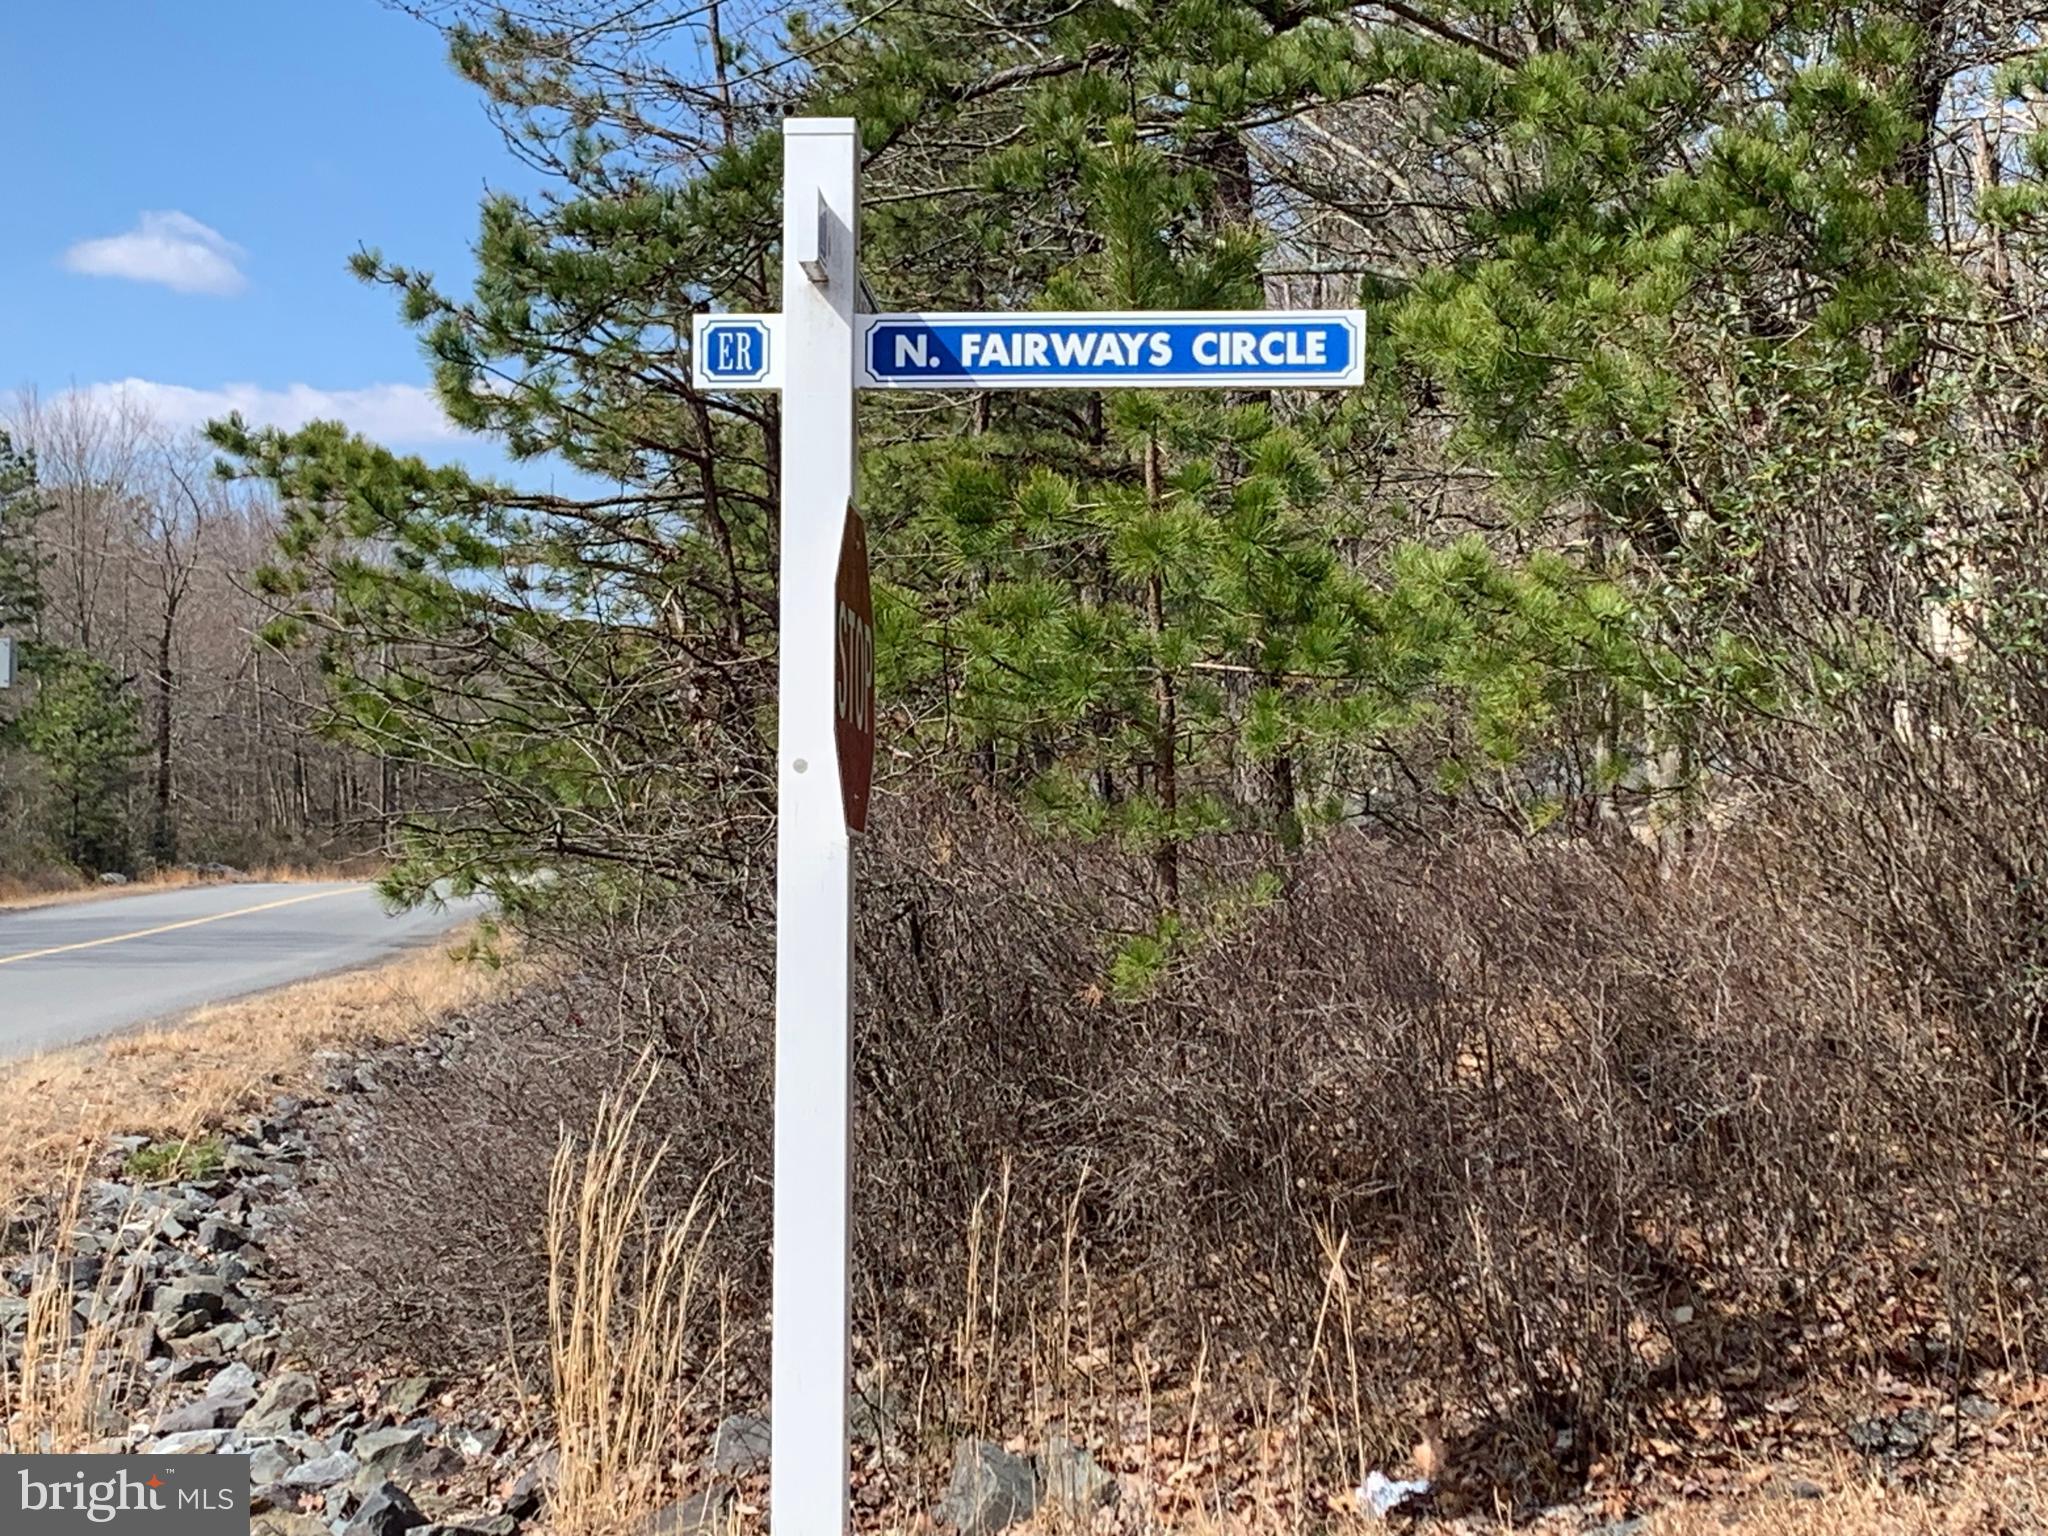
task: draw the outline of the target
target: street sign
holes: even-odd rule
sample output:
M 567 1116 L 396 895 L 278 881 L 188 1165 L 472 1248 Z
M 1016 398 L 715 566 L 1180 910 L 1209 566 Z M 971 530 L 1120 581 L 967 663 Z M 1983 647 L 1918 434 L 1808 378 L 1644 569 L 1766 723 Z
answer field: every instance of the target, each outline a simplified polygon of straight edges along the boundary
M 694 325 L 693 363 L 697 381 L 702 388 L 771 389 L 780 387 L 777 316 L 699 316 Z
M 857 389 L 1328 388 L 1363 382 L 1365 327 L 1361 311 L 872 314 L 858 265 L 860 133 L 852 118 L 787 118 L 782 124 L 784 167 L 781 314 L 699 314 L 692 325 L 691 377 L 703 391 L 781 391 L 774 1144 L 770 1503 L 778 1530 L 802 1536 L 843 1536 L 848 1529 L 851 1273 L 852 833 L 866 826 L 875 742 L 875 641 L 864 526 L 854 509 Z
M 1363 381 L 1364 316 L 1356 311 L 1134 312 L 998 314 L 904 314 L 868 316 L 860 352 L 863 388 L 1054 389 L 1140 387 L 1238 388 L 1355 386 Z
M 857 314 L 854 323 L 860 389 L 1344 388 L 1363 382 L 1365 325 L 1362 311 L 1155 311 L 986 314 Z M 692 377 L 700 389 L 766 390 L 783 388 L 779 315 L 702 315 L 695 322 Z
M 875 640 L 867 544 L 863 520 L 849 503 L 842 537 L 835 586 L 835 743 L 845 824 L 850 831 L 865 831 L 875 745 Z

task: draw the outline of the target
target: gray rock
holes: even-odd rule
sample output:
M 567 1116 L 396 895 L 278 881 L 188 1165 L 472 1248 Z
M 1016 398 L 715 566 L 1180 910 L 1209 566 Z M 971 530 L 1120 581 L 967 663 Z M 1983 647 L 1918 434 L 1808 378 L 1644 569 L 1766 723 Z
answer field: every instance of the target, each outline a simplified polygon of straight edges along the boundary
M 382 1396 L 383 1408 L 393 1417 L 402 1420 L 417 1414 L 426 1400 L 434 1394 L 438 1385 L 435 1377 L 418 1376 L 399 1380 Z
M 388 1428 L 367 1431 L 356 1436 L 350 1447 L 351 1452 L 365 1469 L 374 1469 L 388 1476 L 417 1454 L 423 1445 L 425 1437 L 419 1430 L 406 1428 Z
M 505 1511 L 522 1520 L 529 1519 L 537 1513 L 556 1482 L 559 1468 L 559 1452 L 551 1448 L 515 1478 L 505 1498 Z
M 634 1536 L 720 1536 L 728 1527 L 733 1494 L 728 1486 L 720 1485 L 686 1497 L 646 1516 L 634 1528 Z
M 742 1476 L 767 1463 L 770 1455 L 772 1436 L 770 1420 L 760 1415 L 735 1414 L 724 1418 L 715 1429 L 710 1469 L 717 1475 L 728 1477 Z
M 957 1445 L 947 1494 L 939 1505 L 938 1514 L 965 1536 L 988 1536 L 1030 1516 L 1038 1501 L 1037 1477 L 1031 1463 L 986 1440 L 964 1440 Z
M 170 1411 L 159 1420 L 156 1427 L 160 1435 L 230 1428 L 248 1407 L 248 1396 L 209 1395 Z
M 237 1361 L 216 1372 L 206 1385 L 207 1396 L 239 1397 L 252 1404 L 261 1387 L 261 1380 L 257 1373 L 247 1365 Z
M 486 1426 L 481 1428 L 465 1427 L 456 1432 L 455 1446 L 462 1455 L 472 1458 L 481 1458 L 494 1454 L 503 1442 L 504 1432 L 500 1426 Z
M 225 1315 L 225 1284 L 215 1277 L 189 1276 L 158 1284 L 151 1298 L 150 1313 L 160 1335 L 167 1339 L 186 1337 L 207 1329 Z
M 122 1337 L 123 1347 L 129 1351 L 132 1358 L 138 1361 L 153 1363 L 166 1349 L 152 1321 L 144 1317 L 125 1331 Z
M 247 1146 L 238 1143 L 227 1146 L 221 1165 L 227 1173 L 246 1176 L 274 1174 L 279 1171 L 278 1166 Z
M 1587 1532 L 1585 1536 L 1641 1536 L 1649 1530 L 1649 1523 L 1647 1517 L 1637 1516 L 1595 1528 Z
M 888 1438 L 902 1411 L 902 1395 L 889 1378 L 871 1371 L 862 1373 L 856 1380 L 850 1404 L 850 1432 L 855 1439 L 878 1443 Z
M 209 1370 L 226 1358 L 226 1351 L 221 1336 L 222 1329 L 209 1329 L 181 1336 L 174 1336 L 159 1329 L 158 1333 L 170 1355 L 179 1360 L 198 1360 L 206 1363 Z
M 465 1462 L 460 1453 L 451 1447 L 429 1444 L 403 1463 L 408 1478 L 415 1481 L 444 1482 L 460 1477 L 465 1469 Z
M 508 1514 L 468 1516 L 454 1522 L 422 1528 L 415 1536 L 514 1536 L 518 1529 L 518 1521 Z
M 345 1452 L 333 1452 L 305 1462 L 294 1468 L 278 1481 L 288 1488 L 325 1489 L 347 1482 L 355 1476 L 358 1466 L 354 1458 Z
M 1937 1425 L 1933 1415 L 1923 1408 L 1909 1408 L 1901 1411 L 1892 1424 L 1889 1434 L 1889 1440 L 1892 1447 L 1904 1456 L 1917 1453 L 1934 1437 Z
M 1043 1502 L 1085 1522 L 1095 1509 L 1114 1503 L 1118 1493 L 1116 1478 L 1099 1465 L 1088 1450 L 1064 1437 L 1055 1435 L 1049 1438 L 1038 1462 Z
M 365 1499 L 361 1507 L 344 1528 L 343 1536 L 399 1536 L 428 1524 L 427 1520 L 404 1490 L 394 1483 L 386 1481 L 375 1488 Z
M 198 1228 L 197 1239 L 201 1247 L 211 1252 L 229 1254 L 237 1252 L 249 1241 L 249 1235 L 243 1228 L 217 1215 L 203 1218 Z
M 261 1486 L 281 1482 L 297 1464 L 297 1460 L 282 1441 L 266 1440 L 249 1445 L 251 1486 Z
M 273 1379 L 239 1425 L 245 1434 L 254 1436 L 283 1434 L 298 1426 L 319 1401 L 319 1388 L 312 1377 L 302 1372 L 286 1372 Z
M 147 1442 L 145 1448 L 148 1453 L 165 1455 L 210 1454 L 220 1449 L 231 1438 L 228 1431 L 218 1428 L 168 1434 Z
M 30 1267 L 28 1278 L 32 1280 L 48 1276 L 72 1290 L 90 1290 L 97 1284 L 104 1267 L 104 1261 L 96 1255 L 73 1253 L 61 1257 L 47 1253 L 38 1256 Z

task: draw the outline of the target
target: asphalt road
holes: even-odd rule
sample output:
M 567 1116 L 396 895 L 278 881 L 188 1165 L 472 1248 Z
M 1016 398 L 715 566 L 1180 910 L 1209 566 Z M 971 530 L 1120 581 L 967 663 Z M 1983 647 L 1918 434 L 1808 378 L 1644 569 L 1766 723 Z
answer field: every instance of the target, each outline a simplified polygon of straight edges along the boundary
M 18 911 L 0 911 L 0 1058 L 25 1055 L 368 963 L 426 940 L 479 911 L 471 902 L 389 916 L 369 884 L 335 882 L 314 884 L 258 883 L 207 885 Z

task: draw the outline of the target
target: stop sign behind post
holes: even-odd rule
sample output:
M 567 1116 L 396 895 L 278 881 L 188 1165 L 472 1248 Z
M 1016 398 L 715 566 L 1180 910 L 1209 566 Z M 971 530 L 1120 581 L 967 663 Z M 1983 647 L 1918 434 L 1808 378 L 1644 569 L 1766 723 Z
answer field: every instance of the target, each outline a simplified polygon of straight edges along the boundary
M 835 583 L 834 646 L 835 709 L 834 732 L 843 811 L 848 830 L 858 832 L 865 829 L 875 746 L 875 640 L 867 545 L 863 520 L 849 502 L 846 512 Z

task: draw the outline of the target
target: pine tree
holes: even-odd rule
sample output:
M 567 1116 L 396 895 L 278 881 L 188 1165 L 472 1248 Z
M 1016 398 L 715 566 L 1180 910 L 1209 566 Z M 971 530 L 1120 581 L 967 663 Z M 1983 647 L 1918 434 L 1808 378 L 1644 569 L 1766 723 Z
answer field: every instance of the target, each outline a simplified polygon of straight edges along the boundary
M 118 674 L 98 659 L 69 649 L 43 649 L 33 661 L 34 697 L 11 726 L 16 737 L 39 762 L 50 787 L 52 835 L 66 860 L 88 872 L 127 871 L 132 865 L 127 799 L 143 749 L 139 701 Z
M 1094 402 L 1095 430 L 1079 445 L 1035 427 L 1027 410 L 991 412 L 987 429 L 969 440 L 893 453 L 870 479 L 885 517 L 905 506 L 904 542 L 943 559 L 904 570 L 926 622 L 905 644 L 930 648 L 927 675 L 946 672 L 971 752 L 1065 826 L 1139 845 L 1152 854 L 1163 913 L 1183 904 L 1183 847 L 1205 832 L 1264 827 L 1282 848 L 1299 846 L 1304 808 L 1295 765 L 1316 714 L 1367 673 L 1368 592 L 1332 551 L 1355 530 L 1328 494 L 1315 421 L 1259 395 L 1233 399 L 1130 390 Z M 1047 304 L 1080 309 L 1246 308 L 1257 303 L 1260 243 L 1246 228 L 1213 220 L 1212 182 L 1199 172 L 1178 172 L 1123 120 L 1088 154 L 1080 179 L 1093 245 L 1046 283 Z M 934 480 L 947 486 L 936 498 L 920 494 Z M 1355 721 L 1362 699 L 1342 708 Z
M 366 252 L 358 272 L 393 289 L 422 338 L 449 414 L 521 455 L 556 454 L 619 487 L 596 498 L 519 495 L 316 428 L 290 436 L 223 427 L 219 440 L 284 491 L 294 519 L 277 580 L 338 681 L 334 730 L 470 788 L 420 834 L 418 876 L 576 861 L 736 882 L 772 824 L 771 707 L 779 418 L 772 397 L 697 394 L 679 352 L 693 312 L 774 307 L 781 113 L 850 112 L 865 131 L 864 265 L 885 308 L 973 309 L 1363 301 L 1373 318 L 1368 387 L 1352 399 L 1012 394 L 864 402 L 864 495 L 877 555 L 885 713 L 928 765 L 1016 792 L 1058 819 L 1149 850 L 1163 913 L 1187 904 L 1187 853 L 1212 831 L 1257 829 L 1279 860 L 1320 822 L 1375 814 L 1408 822 L 1469 802 L 1525 830 L 1602 815 L 1621 787 L 1656 794 L 1648 764 L 1700 761 L 1700 719 L 1788 671 L 1758 607 L 1758 542 L 1785 483 L 1750 416 L 1779 406 L 1857 443 L 1870 419 L 1897 444 L 1926 423 L 1927 315 L 1944 288 L 1926 233 L 1929 109 L 1941 39 L 1914 9 L 1403 6 L 1374 21 L 1351 7 L 1170 0 L 999 8 L 975 29 L 918 0 L 849 23 L 724 7 L 716 46 L 675 52 L 680 11 L 595 12 L 563 0 L 511 17 L 492 7 L 450 31 L 452 56 L 558 188 L 546 199 L 486 203 L 471 294 Z M 1894 450 L 1882 516 L 1907 527 L 1917 457 Z

